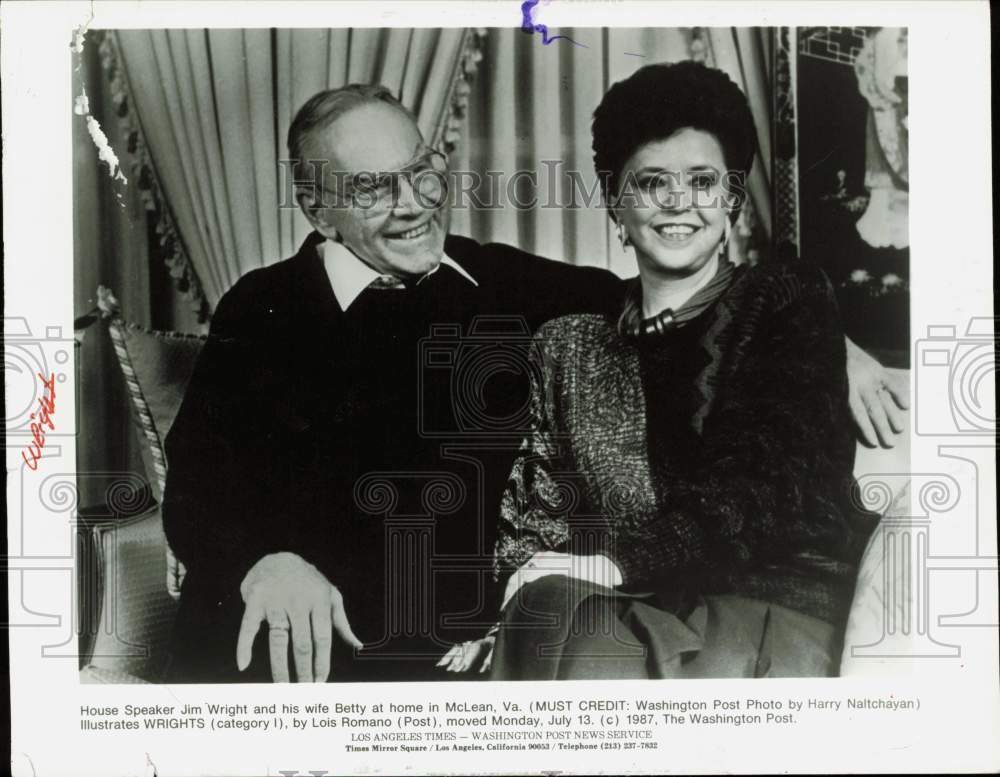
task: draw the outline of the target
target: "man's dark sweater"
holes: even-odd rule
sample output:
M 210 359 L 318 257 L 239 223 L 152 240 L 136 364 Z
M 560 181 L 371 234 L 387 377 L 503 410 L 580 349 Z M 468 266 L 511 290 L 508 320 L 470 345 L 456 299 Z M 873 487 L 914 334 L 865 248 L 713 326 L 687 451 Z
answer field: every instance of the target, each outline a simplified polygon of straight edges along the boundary
M 861 551 L 876 519 L 854 505 L 852 495 L 855 442 L 849 409 L 843 334 L 831 288 L 823 273 L 806 262 L 737 269 L 733 281 L 715 305 L 678 330 L 637 340 L 619 334 L 614 316 L 573 314 L 542 326 L 536 355 L 539 377 L 533 389 L 534 432 L 517 461 L 503 501 L 497 560 L 500 579 L 540 550 L 604 551 L 620 566 L 626 591 L 658 593 L 662 607 L 681 615 L 695 605 L 698 595 L 733 593 L 789 607 L 841 627 L 845 622 Z
M 236 672 L 235 649 L 243 603 L 238 586 L 251 567 L 266 554 L 290 550 L 313 564 L 343 592 L 348 619 L 369 652 L 388 659 L 335 666 L 330 680 L 371 677 L 382 679 L 427 679 L 434 660 L 453 643 L 479 635 L 494 616 L 496 603 L 489 572 L 500 493 L 526 425 L 526 341 L 539 325 L 553 316 L 614 308 L 622 297 L 621 282 L 609 273 L 541 259 L 504 245 L 480 245 L 468 239 L 449 236 L 444 249 L 479 285 L 444 265 L 411 290 L 365 290 L 345 312 L 338 305 L 316 247 L 321 238 L 314 233 L 294 258 L 244 276 L 217 305 L 211 333 L 167 442 L 169 468 L 163 511 L 168 542 L 188 570 L 175 631 L 171 682 L 267 681 L 266 639 L 258 639 L 250 670 Z

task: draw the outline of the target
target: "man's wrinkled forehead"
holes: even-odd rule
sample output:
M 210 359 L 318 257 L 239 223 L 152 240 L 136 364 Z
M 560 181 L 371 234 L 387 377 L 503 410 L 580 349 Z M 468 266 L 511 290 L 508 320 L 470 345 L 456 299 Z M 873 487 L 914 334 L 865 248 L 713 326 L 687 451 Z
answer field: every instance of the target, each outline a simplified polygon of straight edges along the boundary
M 395 170 L 410 162 L 424 141 L 413 119 L 400 109 L 388 103 L 369 103 L 357 107 L 338 117 L 327 126 L 316 131 L 306 144 L 310 158 L 330 161 L 328 169 L 332 172 L 374 172 Z

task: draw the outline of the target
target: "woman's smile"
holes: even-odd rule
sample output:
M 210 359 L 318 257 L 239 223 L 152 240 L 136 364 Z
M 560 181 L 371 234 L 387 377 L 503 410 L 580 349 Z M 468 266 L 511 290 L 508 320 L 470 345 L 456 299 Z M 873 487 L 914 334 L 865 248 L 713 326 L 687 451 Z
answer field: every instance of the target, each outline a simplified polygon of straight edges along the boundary
M 693 223 L 665 223 L 657 225 L 653 225 L 652 229 L 661 240 L 667 245 L 671 247 L 678 248 L 685 247 L 695 240 L 700 232 L 702 227 Z

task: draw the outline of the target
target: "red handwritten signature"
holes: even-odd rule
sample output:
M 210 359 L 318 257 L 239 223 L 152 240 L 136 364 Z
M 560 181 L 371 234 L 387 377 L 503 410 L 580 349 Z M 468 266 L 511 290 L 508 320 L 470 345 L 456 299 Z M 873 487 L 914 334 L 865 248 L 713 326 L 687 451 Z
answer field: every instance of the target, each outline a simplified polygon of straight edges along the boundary
M 56 407 L 55 376 L 54 372 L 48 379 L 38 372 L 38 376 L 45 390 L 43 396 L 39 398 L 39 404 L 37 412 L 30 415 L 31 419 L 39 418 L 30 424 L 32 439 L 27 448 L 27 454 L 30 454 L 30 460 L 25 451 L 22 451 L 22 457 L 27 465 L 32 471 L 37 470 L 37 463 L 46 444 L 46 429 L 53 432 L 55 428 L 53 418 Z

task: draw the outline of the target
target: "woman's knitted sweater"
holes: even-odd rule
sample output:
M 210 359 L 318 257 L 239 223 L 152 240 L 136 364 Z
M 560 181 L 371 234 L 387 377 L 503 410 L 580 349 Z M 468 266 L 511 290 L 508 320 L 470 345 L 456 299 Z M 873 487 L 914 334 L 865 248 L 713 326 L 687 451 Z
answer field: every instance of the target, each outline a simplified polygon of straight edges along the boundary
M 666 334 L 638 339 L 620 335 L 613 317 L 577 314 L 555 319 L 540 329 L 534 353 L 533 432 L 522 446 L 503 500 L 496 552 L 496 573 L 501 579 L 539 550 L 564 550 L 585 555 L 605 552 L 622 570 L 626 590 L 656 592 L 664 607 L 680 612 L 692 606 L 700 594 L 732 593 L 774 602 L 842 626 L 849 606 L 861 551 L 876 519 L 855 504 L 852 475 L 855 441 L 849 409 L 843 333 L 830 284 L 818 268 L 802 261 L 740 269 L 714 306 L 688 324 Z

